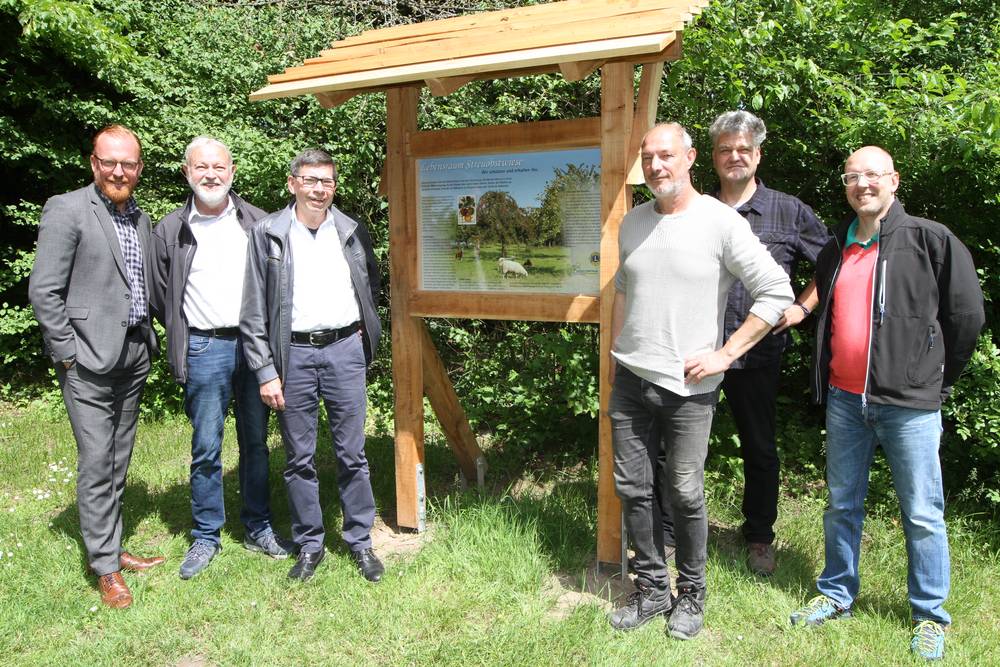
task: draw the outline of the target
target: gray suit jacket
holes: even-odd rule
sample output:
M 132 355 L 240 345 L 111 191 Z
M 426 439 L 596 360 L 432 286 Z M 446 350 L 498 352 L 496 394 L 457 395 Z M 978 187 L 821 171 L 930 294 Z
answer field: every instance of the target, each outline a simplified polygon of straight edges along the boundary
M 130 300 L 129 286 L 123 256 L 112 218 L 96 192 L 94 183 L 78 190 L 50 198 L 42 210 L 35 261 L 29 280 L 29 297 L 42 332 L 48 354 L 56 364 L 71 357 L 84 367 L 96 373 L 106 373 L 114 367 L 122 351 L 126 334 Z M 147 286 L 151 284 L 150 263 L 150 218 L 142 212 L 136 227 L 144 255 L 144 270 Z M 150 326 L 144 326 L 144 334 L 152 354 L 157 350 L 157 340 Z

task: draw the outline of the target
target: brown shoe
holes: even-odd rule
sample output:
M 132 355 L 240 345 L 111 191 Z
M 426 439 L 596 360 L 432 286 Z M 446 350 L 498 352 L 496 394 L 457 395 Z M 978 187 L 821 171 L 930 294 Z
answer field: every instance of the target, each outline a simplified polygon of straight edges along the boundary
M 762 576 L 769 576 L 773 574 L 776 568 L 776 561 L 774 549 L 772 544 L 758 543 L 748 543 L 748 557 L 750 569 L 756 574 Z
M 120 567 L 124 570 L 135 572 L 141 572 L 152 568 L 165 562 L 165 558 L 161 557 L 145 558 L 133 555 L 127 552 L 123 551 L 120 556 Z
M 132 604 L 133 598 L 120 572 L 116 571 L 105 575 L 101 575 L 98 579 L 98 586 L 100 590 L 102 602 L 109 607 L 114 608 L 127 608 Z

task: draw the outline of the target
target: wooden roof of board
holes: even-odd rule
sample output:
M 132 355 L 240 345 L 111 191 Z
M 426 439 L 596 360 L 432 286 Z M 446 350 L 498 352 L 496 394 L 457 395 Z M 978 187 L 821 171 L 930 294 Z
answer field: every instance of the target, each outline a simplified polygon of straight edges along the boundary
M 251 94 L 252 101 L 315 94 L 324 106 L 335 106 L 357 94 L 418 83 L 428 86 L 435 95 L 447 95 L 470 81 L 558 71 L 569 80 L 581 80 L 606 62 L 657 62 L 679 58 L 681 30 L 710 0 L 566 0 L 505 10 L 477 13 L 451 18 L 366 31 L 336 42 L 301 65 L 269 77 L 269 84 Z

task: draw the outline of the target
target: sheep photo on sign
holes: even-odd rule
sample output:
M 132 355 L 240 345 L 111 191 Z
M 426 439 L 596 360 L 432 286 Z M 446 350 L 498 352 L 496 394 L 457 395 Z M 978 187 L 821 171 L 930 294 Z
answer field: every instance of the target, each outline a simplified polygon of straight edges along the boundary
M 582 149 L 423 159 L 418 161 L 420 204 L 418 215 L 421 245 L 423 290 L 495 290 L 587 294 L 596 293 L 598 266 L 589 260 L 600 245 L 599 206 L 599 150 Z

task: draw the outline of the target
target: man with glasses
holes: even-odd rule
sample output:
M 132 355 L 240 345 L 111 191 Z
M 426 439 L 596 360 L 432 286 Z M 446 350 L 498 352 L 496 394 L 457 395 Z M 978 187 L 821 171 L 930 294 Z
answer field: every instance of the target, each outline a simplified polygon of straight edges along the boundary
M 140 558 L 122 550 L 122 497 L 136 433 L 138 406 L 157 342 L 149 321 L 148 287 L 150 280 L 150 219 L 137 205 L 132 196 L 142 170 L 141 145 L 135 133 L 121 125 L 109 125 L 95 134 L 90 162 L 94 184 L 47 200 L 42 212 L 35 261 L 29 281 L 29 295 L 49 355 L 54 363 L 78 451 L 77 499 L 80 525 L 89 567 L 97 576 L 102 602 L 112 608 L 126 608 L 134 601 L 120 570 L 141 571 L 162 563 L 164 558 Z
M 337 177 L 334 162 L 326 152 L 310 148 L 292 159 L 286 185 L 295 200 L 286 208 L 263 219 L 251 234 L 240 324 L 249 367 L 256 372 L 260 396 L 264 403 L 278 412 L 287 459 L 284 473 L 292 518 L 292 537 L 300 554 L 288 577 L 304 581 L 312 577 L 324 556 L 324 531 L 315 458 L 319 398 L 324 402 L 338 468 L 337 478 L 343 519 L 342 536 L 359 571 L 368 581 L 379 582 L 385 569 L 373 551 L 370 533 L 374 521 L 375 506 L 365 451 L 366 369 L 376 351 L 381 330 L 376 310 L 380 281 L 368 229 L 332 205 Z
M 815 283 L 809 282 L 772 332 L 729 367 L 723 379 L 722 388 L 738 430 L 745 480 L 742 508 L 744 519 L 742 532 L 747 544 L 749 566 L 756 574 L 767 576 L 774 572 L 776 563 L 773 545 L 779 490 L 779 461 L 775 439 L 775 414 L 782 353 L 788 342 L 787 327 L 799 324 L 817 306 Z M 831 235 L 810 208 L 796 197 L 766 187 L 756 174 L 761 158 L 761 146 L 767 134 L 763 120 L 742 109 L 721 114 L 708 129 L 713 147 L 713 165 L 721 183 L 716 197 L 742 215 L 785 272 L 792 278 L 801 259 L 813 263 Z M 724 337 L 725 341 L 743 324 L 754 300 L 739 280 L 728 293 Z
M 884 149 L 870 145 L 851 154 L 842 175 L 846 197 L 857 216 L 839 229 L 817 259 L 816 280 L 820 301 L 813 374 L 813 395 L 817 403 L 826 402 L 828 508 L 824 514 L 825 566 L 817 581 L 818 595 L 790 616 L 792 625 L 819 625 L 826 621 L 849 616 L 860 585 L 858 565 L 870 464 L 877 445 L 881 447 L 889 464 L 900 506 L 908 559 L 907 586 L 913 624 L 911 652 L 931 661 L 944 655 L 944 629 L 952 620 L 943 607 L 949 591 L 950 570 L 939 454 L 941 406 L 973 353 L 984 320 L 983 297 L 970 252 L 944 225 L 908 214 L 895 196 L 901 180 L 891 157 Z
M 272 531 L 269 498 L 269 459 L 266 441 L 269 410 L 260 400 L 256 378 L 246 365 L 238 329 L 249 231 L 265 213 L 230 191 L 236 168 L 228 147 L 212 137 L 198 136 L 187 147 L 182 171 L 192 191 L 185 204 L 164 217 L 154 230 L 152 305 L 166 328 L 168 358 L 175 380 L 184 387 L 184 407 L 192 425 L 192 457 L 190 471 L 193 542 L 179 568 L 180 577 L 187 580 L 205 569 L 221 548 L 221 529 L 226 520 L 223 493 L 222 448 L 225 418 L 231 398 L 235 398 L 235 413 L 239 460 L 238 472 L 245 548 L 278 559 L 288 558 L 290 547 Z

